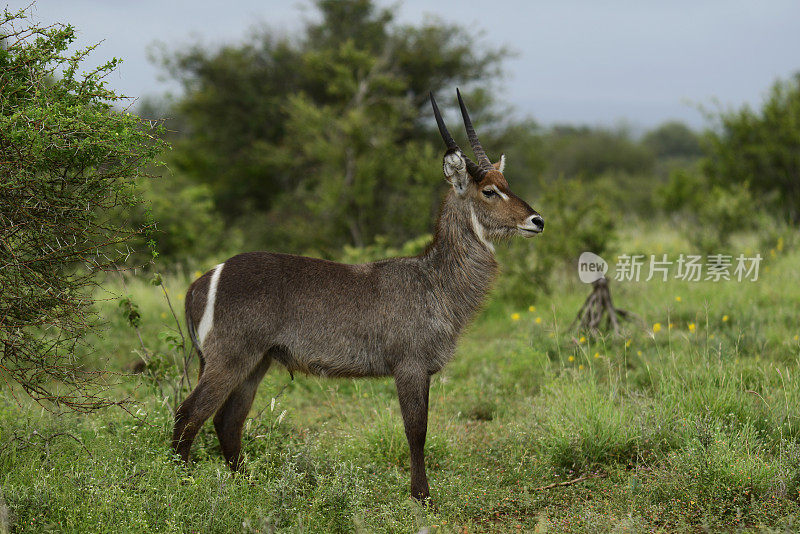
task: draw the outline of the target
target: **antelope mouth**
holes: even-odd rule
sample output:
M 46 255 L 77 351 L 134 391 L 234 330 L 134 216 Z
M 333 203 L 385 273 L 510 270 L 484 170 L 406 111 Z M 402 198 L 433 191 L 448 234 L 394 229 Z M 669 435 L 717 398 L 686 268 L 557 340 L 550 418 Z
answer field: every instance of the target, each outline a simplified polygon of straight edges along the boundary
M 517 228 L 521 233 L 525 237 L 532 237 L 538 234 L 542 233 L 543 229 L 542 227 L 524 227 L 518 226 Z

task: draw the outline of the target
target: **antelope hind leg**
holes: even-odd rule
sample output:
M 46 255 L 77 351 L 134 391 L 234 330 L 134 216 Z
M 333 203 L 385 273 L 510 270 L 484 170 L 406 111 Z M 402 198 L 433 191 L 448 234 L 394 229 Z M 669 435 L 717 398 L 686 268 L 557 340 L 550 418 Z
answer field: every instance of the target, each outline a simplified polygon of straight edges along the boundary
M 233 390 L 215 416 L 213 421 L 223 454 L 228 464 L 233 471 L 237 471 L 240 466 L 239 462 L 240 458 L 242 429 L 253 402 L 258 386 L 269 368 L 272 358 L 266 354 L 261 361 L 251 372 L 241 385 Z
M 183 402 L 176 411 L 175 418 L 175 424 L 172 440 L 172 447 L 184 462 L 188 461 L 189 454 L 192 443 L 203 424 L 209 417 L 217 411 L 233 390 L 242 383 L 254 367 L 258 364 L 258 359 L 249 365 L 233 369 L 229 368 L 221 358 L 212 359 L 206 356 L 207 363 L 203 374 L 194 390 Z

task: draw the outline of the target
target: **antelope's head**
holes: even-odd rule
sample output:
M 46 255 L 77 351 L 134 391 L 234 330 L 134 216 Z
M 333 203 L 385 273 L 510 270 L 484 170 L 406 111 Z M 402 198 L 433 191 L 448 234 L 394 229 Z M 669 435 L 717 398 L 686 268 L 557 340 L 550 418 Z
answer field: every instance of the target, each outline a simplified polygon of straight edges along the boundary
M 517 235 L 531 237 L 543 231 L 544 222 L 541 216 L 524 201 L 512 193 L 504 176 L 505 156 L 503 155 L 497 163 L 492 164 L 481 145 L 459 91 L 457 91 L 458 99 L 467 135 L 475 157 L 478 163 L 474 162 L 462 152 L 448 131 L 432 93 L 430 95 L 432 106 L 439 130 L 447 147 L 443 162 L 443 169 L 446 180 L 452 185 L 455 192 L 470 212 L 470 216 L 477 235 L 483 240 L 495 240 Z

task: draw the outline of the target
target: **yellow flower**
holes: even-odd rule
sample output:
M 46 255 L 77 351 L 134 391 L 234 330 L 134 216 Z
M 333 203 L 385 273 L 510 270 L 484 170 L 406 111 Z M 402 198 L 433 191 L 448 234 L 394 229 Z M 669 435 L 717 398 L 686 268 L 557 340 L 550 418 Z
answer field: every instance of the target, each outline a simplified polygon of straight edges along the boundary
M 712 341 L 715 337 L 714 333 L 713 335 L 712 333 L 709 337 L 709 339 L 712 339 Z
M 511 317 L 512 321 L 518 321 L 520 318 L 520 314 L 518 313 L 514 313 L 510 315 L 512 316 Z
M 579 343 L 584 343 L 586 340 L 587 339 L 583 336 L 581 336 L 579 340 Z
M 669 323 L 668 328 L 669 329 L 671 330 L 672 329 L 674 325 L 673 323 Z
M 530 312 L 534 312 L 536 311 L 536 307 L 532 305 L 530 307 L 529 305 L 528 311 Z
M 540 324 L 542 321 L 541 317 L 537 317 L 535 320 L 536 325 L 537 324 Z
M 655 323 L 653 326 L 653 332 L 656 333 L 660 331 L 661 329 L 661 324 L 659 323 Z
M 167 314 L 164 312 L 163 311 L 160 315 L 161 318 L 164 319 L 167 317 Z
M 780 252 L 782 251 L 784 246 L 784 242 L 782 237 L 779 237 L 776 247 L 779 253 Z
M 771 257 L 776 257 L 776 253 L 775 249 L 771 249 L 770 252 Z
M 638 352 L 637 350 L 637 355 L 640 356 L 642 356 L 642 352 L 640 349 Z
M 575 358 L 573 358 L 575 357 L 571 355 L 568 357 L 568 361 L 573 362 Z
M 799 335 L 795 335 L 794 338 L 795 342 L 796 341 L 800 340 L 800 336 Z
M 688 328 L 690 332 L 694 332 L 696 327 L 695 323 L 689 323 Z
M 681 302 L 682 298 L 680 296 L 676 296 L 675 299 L 677 302 Z
M 600 354 L 601 353 L 597 352 L 594 354 L 594 358 L 596 359 L 600 358 Z
M 584 369 L 584 365 L 582 364 L 580 364 L 578 368 L 579 370 L 583 370 Z
M 198 278 L 202 276 L 203 273 L 201 271 L 197 270 L 198 271 L 195 271 L 193 275 L 195 277 L 193 278 Z
M 632 339 L 628 339 L 625 344 L 626 349 L 627 348 L 630 347 L 631 343 L 632 343 Z
M 723 323 L 724 322 L 727 322 L 729 320 L 729 316 L 728 315 L 724 315 L 722 318 Z

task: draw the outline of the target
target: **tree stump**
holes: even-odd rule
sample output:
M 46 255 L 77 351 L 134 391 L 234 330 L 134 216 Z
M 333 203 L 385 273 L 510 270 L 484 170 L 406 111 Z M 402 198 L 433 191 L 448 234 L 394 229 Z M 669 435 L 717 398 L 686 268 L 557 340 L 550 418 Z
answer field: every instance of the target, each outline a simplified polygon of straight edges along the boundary
M 604 318 L 605 318 L 605 329 L 613 328 L 614 334 L 619 334 L 621 321 L 641 320 L 637 315 L 629 311 L 614 307 L 612 300 L 608 283 L 604 277 L 592 282 L 593 289 L 570 326 L 570 330 L 577 324 L 579 329 L 594 333 L 599 332 Z

